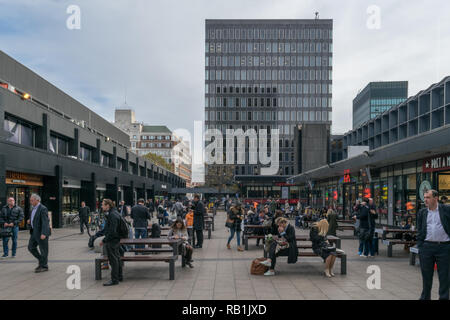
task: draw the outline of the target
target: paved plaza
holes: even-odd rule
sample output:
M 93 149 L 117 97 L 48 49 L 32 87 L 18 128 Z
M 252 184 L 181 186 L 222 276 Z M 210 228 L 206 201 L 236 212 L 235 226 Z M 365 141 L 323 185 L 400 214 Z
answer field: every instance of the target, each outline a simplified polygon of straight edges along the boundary
M 50 239 L 49 272 L 33 273 L 37 263 L 27 249 L 29 235 L 27 231 L 20 232 L 17 259 L 8 258 L 0 260 L 0 299 L 85 299 L 89 300 L 104 299 L 140 299 L 223 300 L 246 299 L 252 300 L 327 299 L 418 299 L 421 292 L 421 277 L 419 266 L 409 266 L 408 253 L 403 250 L 403 246 L 394 246 L 393 257 L 387 258 L 386 247 L 380 243 L 380 254 L 374 258 L 364 258 L 357 255 L 357 239 L 342 239 L 342 247 L 348 255 L 347 276 L 340 275 L 340 259 L 336 260 L 335 271 L 336 277 L 330 279 L 323 277 L 323 263 L 319 257 L 299 257 L 297 264 L 287 265 L 285 256 L 277 259 L 276 276 L 272 277 L 256 276 L 250 274 L 251 261 L 255 258 L 263 256 L 262 246 L 256 247 L 256 239 L 249 239 L 249 251 L 240 252 L 236 251 L 236 238 L 232 242 L 232 250 L 226 250 L 226 240 L 229 233 L 224 225 L 226 214 L 218 211 L 215 224 L 215 229 L 210 240 L 205 237 L 203 248 L 194 250 L 194 269 L 182 268 L 180 259 L 176 262 L 175 281 L 169 280 L 169 273 L 167 264 L 163 262 L 140 262 L 126 263 L 124 270 L 124 281 L 117 286 L 103 288 L 103 283 L 110 279 L 110 270 L 103 271 L 103 279 L 99 282 L 94 280 L 94 258 L 99 255 L 88 248 L 88 236 L 79 234 L 79 227 L 57 229 L 53 230 L 53 235 Z M 69 276 L 66 272 L 69 265 L 78 265 L 81 270 L 81 289 L 68 290 L 65 282 Z M 370 274 L 366 273 L 369 265 L 378 265 L 381 270 L 381 289 L 368 290 L 366 282 Z M 435 274 L 432 299 L 437 299 L 437 274 Z M 297 234 L 308 234 L 307 230 L 296 229 Z M 350 230 L 337 235 L 350 234 Z

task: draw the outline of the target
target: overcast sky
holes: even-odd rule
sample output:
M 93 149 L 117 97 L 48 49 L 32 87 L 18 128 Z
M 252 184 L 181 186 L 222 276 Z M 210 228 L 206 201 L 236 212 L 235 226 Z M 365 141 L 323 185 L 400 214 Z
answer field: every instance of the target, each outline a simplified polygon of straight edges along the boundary
M 370 81 L 409 80 L 409 97 L 450 74 L 450 0 L 408 1 L 384 1 L 342 0 L 338 1 L 278 0 L 229 0 L 225 1 L 207 0 L 95 0 L 0 0 L 0 49 L 5 52 L 108 120 L 113 121 L 114 109 L 123 105 L 126 91 L 128 105 L 134 109 L 138 120 L 149 124 L 166 125 L 171 129 L 186 128 L 192 132 L 195 120 L 204 120 L 204 19 L 297 19 L 314 18 L 314 12 L 319 11 L 320 18 L 333 19 L 333 133 L 344 133 L 352 128 L 352 99 Z M 81 30 L 69 30 L 66 26 L 67 6 L 77 4 L 81 10 Z M 371 29 L 366 26 L 371 17 L 366 11 L 371 4 L 380 7 L 380 29 Z

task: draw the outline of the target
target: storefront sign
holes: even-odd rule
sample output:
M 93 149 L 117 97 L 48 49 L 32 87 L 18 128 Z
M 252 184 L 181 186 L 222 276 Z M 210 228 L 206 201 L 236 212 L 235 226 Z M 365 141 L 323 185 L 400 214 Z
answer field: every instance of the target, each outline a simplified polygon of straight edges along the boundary
M 345 170 L 344 171 L 344 178 L 343 182 L 346 183 L 350 183 L 351 181 L 350 171 L 351 170 L 347 169 Z
M 432 187 L 429 181 L 425 180 L 421 183 L 421 184 L 419 188 L 419 195 L 421 200 L 424 201 L 424 193 L 432 189 Z
M 442 155 L 431 158 L 425 159 L 423 162 L 423 172 L 430 172 L 446 170 L 450 170 L 450 154 L 445 154 L 447 155 Z
M 6 184 L 20 185 L 37 186 L 43 186 L 43 177 L 38 175 L 23 173 L 8 171 L 6 171 Z

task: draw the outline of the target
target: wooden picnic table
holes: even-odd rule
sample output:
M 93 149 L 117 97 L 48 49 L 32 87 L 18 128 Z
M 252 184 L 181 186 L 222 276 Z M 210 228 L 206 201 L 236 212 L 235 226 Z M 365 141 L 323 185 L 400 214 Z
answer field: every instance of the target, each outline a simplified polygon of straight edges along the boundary
M 374 229 L 379 243 L 380 238 L 377 236 L 381 234 L 381 239 L 383 243 L 383 244 L 387 245 L 387 255 L 388 257 L 392 257 L 393 249 L 393 245 L 399 244 L 403 244 L 413 246 L 417 243 L 413 240 L 408 240 L 398 239 L 393 237 L 389 238 L 388 239 L 387 234 L 391 233 L 396 234 L 410 234 L 412 235 L 417 233 L 417 230 L 404 229 L 385 227 L 381 228 Z

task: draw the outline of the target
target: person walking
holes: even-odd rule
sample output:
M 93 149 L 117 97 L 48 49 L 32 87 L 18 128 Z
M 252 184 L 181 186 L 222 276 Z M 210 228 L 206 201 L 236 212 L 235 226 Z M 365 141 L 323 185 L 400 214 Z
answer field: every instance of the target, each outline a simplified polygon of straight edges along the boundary
M 204 217 L 204 206 L 198 194 L 197 193 L 194 197 L 194 204 L 195 208 L 194 211 L 193 228 L 196 234 L 197 244 L 193 247 L 196 248 L 202 248 L 203 243 L 203 239 Z
M 86 205 L 85 201 L 81 201 L 81 206 L 78 211 L 79 215 L 80 225 L 80 234 L 84 234 L 84 227 L 85 225 L 87 230 L 88 228 L 88 221 L 90 212 L 90 208 L 87 206 Z
M 438 192 L 434 190 L 429 190 L 424 193 L 424 200 L 426 207 L 419 211 L 417 217 L 417 246 L 419 249 L 419 254 L 420 264 L 423 282 L 423 288 L 420 300 L 430 300 L 433 280 L 434 266 L 436 263 L 439 280 L 439 300 L 449 300 L 450 271 L 450 208 L 449 206 L 438 203 Z
M 185 216 L 185 223 L 187 230 L 188 235 L 189 237 L 189 241 L 191 245 L 194 245 L 194 233 L 193 228 L 194 214 L 194 210 L 191 208 Z
M 9 239 L 11 236 L 12 242 L 12 258 L 15 258 L 16 254 L 18 233 L 19 229 L 19 225 L 24 218 L 24 213 L 22 208 L 15 205 L 15 200 L 12 196 L 7 199 L 7 204 L 1 209 L 0 214 L 0 228 L 2 237 L 4 254 L 3 254 L 2 258 L 8 257 L 9 251 Z
M 106 222 L 104 230 L 104 236 L 103 240 L 104 246 L 108 259 L 109 263 L 111 267 L 111 280 L 103 284 L 105 286 L 110 286 L 119 284 L 119 281 L 123 281 L 122 268 L 122 264 L 120 258 L 121 255 L 120 250 L 120 238 L 119 229 L 121 216 L 114 207 L 113 202 L 109 199 L 104 199 L 102 203 L 102 208 L 104 212 L 105 216 Z
M 144 205 L 144 199 L 138 199 L 137 205 L 133 206 L 131 210 L 131 217 L 133 220 L 133 225 L 135 233 L 134 234 L 134 239 L 143 239 L 148 238 L 148 222 L 151 218 L 148 210 Z M 135 245 L 135 248 L 145 248 L 145 245 Z M 135 252 L 136 256 L 139 252 Z
M 357 218 L 358 218 L 360 222 L 359 227 L 359 237 L 360 243 L 359 248 L 359 252 L 358 252 L 361 257 L 368 257 L 370 249 L 370 241 L 372 240 L 370 237 L 370 211 L 369 207 L 367 203 L 367 199 L 364 200 L 359 207 L 358 212 Z
M 230 235 L 227 242 L 227 249 L 231 249 L 230 243 L 236 233 L 237 239 L 237 250 L 239 251 L 243 251 L 243 250 L 240 245 L 241 235 L 242 227 L 241 229 L 242 222 L 244 218 L 244 212 L 240 202 L 237 202 L 235 205 L 230 208 L 230 213 L 228 217 L 229 220 L 232 221 L 232 225 L 230 227 Z
M 41 200 L 40 196 L 36 194 L 32 194 L 30 198 L 30 203 L 32 207 L 31 218 L 26 222 L 31 225 L 30 234 L 31 234 L 28 245 L 29 252 L 37 259 L 39 264 L 35 271 L 37 273 L 48 271 L 48 240 L 51 233 L 50 225 L 48 215 L 48 210 L 45 206 L 41 204 Z

